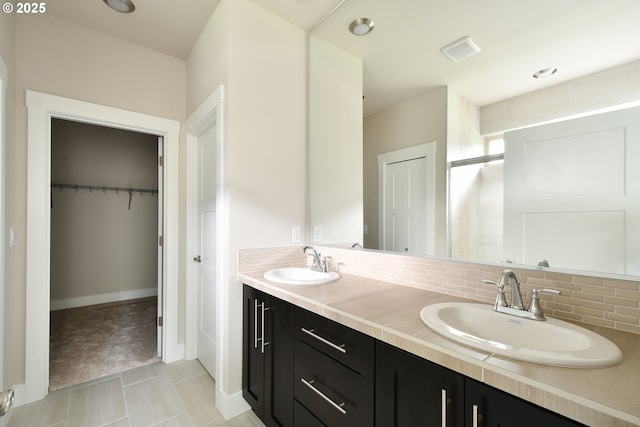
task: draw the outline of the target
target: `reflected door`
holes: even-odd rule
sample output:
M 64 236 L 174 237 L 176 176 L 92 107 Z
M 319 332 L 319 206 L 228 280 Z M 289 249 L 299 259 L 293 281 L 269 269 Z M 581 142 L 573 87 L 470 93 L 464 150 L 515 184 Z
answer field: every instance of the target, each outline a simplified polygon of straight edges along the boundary
M 548 260 L 550 266 L 581 270 L 640 275 L 640 173 L 635 163 L 640 157 L 640 108 L 634 108 L 516 131 L 505 134 L 504 197 L 504 256 L 519 263 L 536 265 L 542 258 Z
M 426 187 L 427 183 L 426 176 L 426 159 L 422 157 L 388 164 L 386 168 L 385 215 L 385 250 L 427 255 L 427 233 L 426 229 L 427 213 Z

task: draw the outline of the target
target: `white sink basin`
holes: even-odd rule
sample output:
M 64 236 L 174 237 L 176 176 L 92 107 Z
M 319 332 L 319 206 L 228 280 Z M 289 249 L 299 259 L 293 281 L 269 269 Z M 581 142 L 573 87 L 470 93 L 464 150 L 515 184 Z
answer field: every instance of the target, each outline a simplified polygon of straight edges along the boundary
M 264 278 L 268 280 L 280 283 L 294 285 L 319 285 L 329 283 L 340 279 L 340 275 L 336 271 L 326 272 L 322 272 L 314 271 L 308 268 L 287 267 L 270 270 L 264 273 Z
M 448 338 L 475 348 L 520 360 L 550 365 L 570 367 L 595 367 L 613 365 L 622 360 L 622 353 L 616 345 L 607 339 L 593 332 L 570 323 L 547 317 L 547 321 L 535 321 L 493 311 L 493 307 L 489 305 L 468 303 L 440 303 L 424 307 L 420 314 L 422 321 L 436 332 Z

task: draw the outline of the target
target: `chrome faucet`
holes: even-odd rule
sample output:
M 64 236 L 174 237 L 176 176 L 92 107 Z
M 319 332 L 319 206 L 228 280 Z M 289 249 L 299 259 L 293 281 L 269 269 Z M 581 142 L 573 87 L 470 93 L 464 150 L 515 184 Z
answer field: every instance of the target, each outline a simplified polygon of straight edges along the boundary
M 308 255 L 313 256 L 313 261 L 311 266 L 311 270 L 321 272 L 328 272 L 327 260 L 331 258 L 327 256 L 322 259 L 321 254 L 317 252 L 313 246 L 305 246 L 302 252 Z M 311 254 L 307 254 L 307 250 L 311 249 Z
M 514 272 L 510 270 L 504 270 L 501 274 L 497 282 L 489 280 L 481 280 L 482 283 L 492 284 L 498 286 L 498 292 L 493 309 L 498 312 L 505 313 L 534 320 L 545 320 L 544 314 L 540 305 L 539 298 L 540 293 L 556 295 L 560 295 L 560 291 L 549 289 L 536 289 L 532 290 L 531 304 L 528 309 L 525 309 L 523 302 L 519 283 Z M 505 286 L 509 284 L 511 291 L 511 304 L 507 304 L 505 293 Z

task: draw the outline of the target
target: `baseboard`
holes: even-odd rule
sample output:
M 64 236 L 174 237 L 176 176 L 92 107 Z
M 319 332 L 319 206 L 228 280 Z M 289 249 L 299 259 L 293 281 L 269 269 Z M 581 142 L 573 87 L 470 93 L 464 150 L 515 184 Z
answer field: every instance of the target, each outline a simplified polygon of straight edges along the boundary
M 229 395 L 225 393 L 216 386 L 215 397 L 215 404 L 217 408 L 226 420 L 233 418 L 251 409 L 251 408 L 242 396 L 242 391 Z
M 52 300 L 50 303 L 50 310 L 52 311 L 101 304 L 122 301 L 126 300 L 156 296 L 158 292 L 157 288 L 145 288 L 147 289 L 142 289 L 126 291 L 88 296 L 57 300 Z

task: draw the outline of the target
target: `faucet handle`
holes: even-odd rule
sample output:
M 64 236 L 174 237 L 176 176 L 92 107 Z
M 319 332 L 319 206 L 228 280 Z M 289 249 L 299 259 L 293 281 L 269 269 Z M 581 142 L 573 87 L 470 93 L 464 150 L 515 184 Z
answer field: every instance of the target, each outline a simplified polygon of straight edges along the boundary
M 532 292 L 532 296 L 538 297 L 538 294 L 542 293 L 543 294 L 557 295 L 561 295 L 561 291 L 560 291 L 553 289 L 549 289 L 543 288 L 545 289 L 533 289 Z
M 329 270 L 328 260 L 333 259 L 333 257 L 329 256 L 325 256 L 322 260 L 322 266 L 323 272 L 328 272 Z
M 481 283 L 494 285 L 498 287 L 498 293 L 496 297 L 496 300 L 494 304 L 494 309 L 498 307 L 507 307 L 508 305 L 506 301 L 504 286 L 504 281 L 499 281 L 497 282 L 492 280 L 482 279 Z
M 544 320 L 545 318 L 544 314 L 540 305 L 539 298 L 539 294 L 561 295 L 560 291 L 552 289 L 533 289 L 532 292 L 531 302 L 530 306 L 528 310 L 531 313 L 535 316 L 537 320 Z

